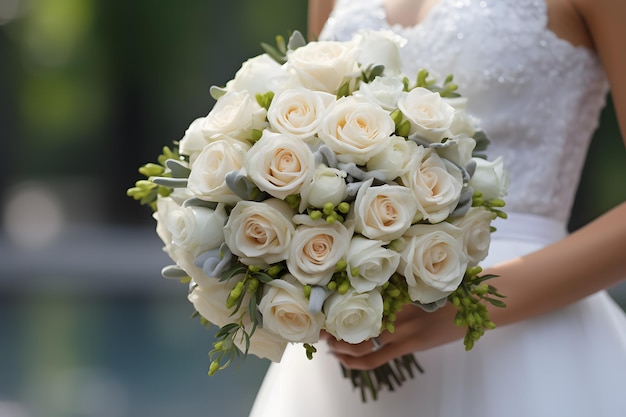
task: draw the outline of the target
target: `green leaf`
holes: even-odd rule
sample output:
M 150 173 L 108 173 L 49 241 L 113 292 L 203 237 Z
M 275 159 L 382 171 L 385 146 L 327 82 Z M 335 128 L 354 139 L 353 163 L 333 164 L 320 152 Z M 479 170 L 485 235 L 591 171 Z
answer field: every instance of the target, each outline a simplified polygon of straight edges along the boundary
M 261 43 L 261 46 L 264 51 L 273 59 L 280 64 L 282 64 L 286 62 L 286 55 L 280 51 L 275 47 L 266 43 Z

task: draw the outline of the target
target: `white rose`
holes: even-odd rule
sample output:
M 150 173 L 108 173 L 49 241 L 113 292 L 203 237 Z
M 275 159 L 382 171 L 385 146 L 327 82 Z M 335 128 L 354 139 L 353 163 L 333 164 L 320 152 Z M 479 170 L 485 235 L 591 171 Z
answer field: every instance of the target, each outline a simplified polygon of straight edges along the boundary
M 259 303 L 259 311 L 263 317 L 263 327 L 279 335 L 289 342 L 314 343 L 318 341 L 320 332 L 324 323 L 324 315 L 321 311 L 315 314 L 310 313 L 308 308 L 309 304 L 308 299 L 304 296 L 304 287 L 288 274 L 279 279 L 270 281 L 265 287 L 265 293 Z
M 250 344 L 247 352 L 256 356 L 262 359 L 268 359 L 274 362 L 280 362 L 288 342 L 282 339 L 277 335 L 269 331 L 262 328 L 256 328 L 250 339 Z M 246 344 L 244 337 L 236 337 L 234 340 L 235 345 L 243 352 L 245 352 Z
M 401 260 L 398 270 L 406 279 L 409 289 L 409 294 L 412 300 L 427 304 L 444 298 L 456 289 L 461 282 L 468 264 L 460 239 L 461 232 L 459 228 L 445 222 L 434 225 L 420 224 L 412 226 L 405 235 L 405 246 L 401 252 Z
M 352 236 L 352 230 L 347 229 L 340 221 L 329 225 L 324 219 L 313 220 L 307 215 L 298 215 L 294 217 L 294 221 L 300 224 L 296 229 L 289 251 L 289 255 L 287 259 L 287 266 L 292 275 L 300 282 L 305 285 L 326 285 L 331 279 L 337 264 L 345 254 Z
M 370 65 L 384 65 L 386 75 L 399 75 L 402 71 L 402 60 L 400 54 L 400 49 L 406 45 L 407 40 L 389 30 L 380 30 L 378 31 L 360 31 L 354 37 L 353 41 L 356 43 L 359 53 L 357 58 L 362 67 L 366 67 Z
M 261 130 L 267 125 L 266 118 L 266 110 L 257 103 L 256 98 L 252 96 L 246 91 L 229 91 L 218 99 L 213 108 L 205 118 L 202 127 L 203 134 L 209 139 L 219 135 L 226 135 L 236 139 L 245 141 L 251 139 L 253 130 Z
M 474 190 L 482 193 L 483 199 L 487 201 L 493 199 L 503 199 L 508 193 L 509 180 L 507 171 L 504 168 L 503 157 L 499 157 L 491 162 L 481 158 L 473 158 L 477 165 L 475 173 L 470 180 L 469 184 Z
M 357 52 L 353 44 L 349 42 L 319 41 L 311 42 L 288 53 L 286 66 L 291 71 L 296 74 L 304 87 L 313 90 L 335 94 L 340 86 L 344 83 L 346 77 L 353 77 L 357 75 L 359 70 L 356 58 Z
M 449 130 L 452 136 L 467 136 L 471 137 L 475 134 L 478 123 L 478 120 L 470 116 L 467 111 L 467 105 L 468 99 L 465 97 L 455 97 L 453 98 L 444 98 L 445 102 L 452 106 L 456 111 Z
M 401 237 L 411 225 L 416 215 L 418 203 L 411 189 L 403 186 L 393 185 L 386 185 L 371 187 L 372 180 L 367 180 L 359 189 L 349 219 L 354 221 L 355 230 L 368 238 L 389 241 Z
M 167 213 L 167 217 L 164 220 L 166 226 L 172 237 L 172 244 L 183 249 L 194 257 L 207 251 L 219 247 L 224 241 L 224 235 L 223 228 L 227 218 L 224 206 L 222 204 L 218 204 L 215 210 L 205 207 L 195 206 L 181 207 L 177 210 L 172 210 Z
M 285 260 L 295 232 L 295 228 L 292 222 L 292 210 L 286 202 L 276 199 L 269 199 L 262 202 L 246 201 L 241 201 L 235 205 L 224 228 L 224 235 L 226 243 L 233 254 L 239 257 L 244 264 L 254 264 L 261 263 L 272 264 Z
M 157 200 L 157 210 L 152 214 L 157 223 L 156 230 L 157 234 L 164 243 L 163 249 L 174 262 L 188 274 L 193 278 L 202 281 L 208 279 L 201 269 L 196 267 L 193 261 L 195 256 L 173 242 L 173 234 L 168 228 L 167 222 L 171 214 L 181 210 L 181 204 L 171 197 L 165 197 L 159 196 Z
M 438 223 L 445 220 L 456 207 L 459 201 L 463 184 L 463 179 L 461 170 L 453 164 L 439 157 L 435 151 L 419 147 L 420 152 L 414 154 L 413 169 L 399 178 L 406 187 L 411 188 L 418 202 L 418 216 L 415 221 L 423 219 L 433 223 Z
M 348 96 L 341 98 L 331 105 L 323 121 L 318 136 L 336 153 L 339 160 L 345 163 L 353 162 L 358 165 L 364 165 L 371 157 L 379 152 L 389 144 L 389 136 L 395 131 L 395 125 L 388 112 L 367 100 L 361 97 Z
M 169 255 L 170 248 L 172 244 L 172 235 L 167 226 L 166 220 L 168 217 L 169 213 L 180 210 L 180 205 L 175 202 L 171 197 L 158 196 L 156 203 L 157 210 L 152 215 L 156 222 L 156 230 L 157 234 L 161 239 L 165 246 L 164 249 Z
M 189 161 L 192 162 L 208 142 L 202 130 L 205 117 L 195 119 L 186 130 L 185 134 L 179 143 L 179 150 L 180 154 L 190 156 Z
M 377 171 L 385 175 L 386 181 L 391 181 L 407 173 L 412 169 L 411 164 L 414 154 L 418 153 L 418 148 L 416 143 L 399 136 L 393 136 L 389 137 L 388 145 L 382 148 L 380 152 L 372 156 L 368 161 L 366 165 L 368 171 Z
M 473 267 L 486 258 L 488 254 L 491 238 L 491 222 L 495 219 L 496 215 L 483 207 L 471 207 L 467 214 L 455 220 L 451 223 L 460 228 L 462 233 L 462 241 L 465 252 L 468 258 L 469 265 Z
M 404 85 L 401 79 L 395 77 L 383 76 L 379 76 L 369 83 L 361 83 L 358 90 L 353 94 L 356 96 L 361 96 L 365 97 L 370 101 L 388 111 L 392 111 L 396 109 L 399 98 L 403 95 Z
M 384 247 L 385 242 L 373 240 L 358 236 L 355 236 L 351 241 L 346 257 L 348 277 L 353 288 L 358 292 L 366 292 L 384 284 L 395 273 L 400 261 L 400 253 Z
M 275 131 L 301 140 L 308 141 L 312 139 L 319 129 L 324 114 L 328 106 L 335 101 L 335 96 L 327 93 L 300 88 L 284 91 L 273 99 L 268 110 L 267 118 L 271 128 Z
M 228 204 L 233 204 L 241 199 L 228 186 L 225 181 L 226 175 L 231 172 L 240 170 L 243 165 L 246 153 L 250 147 L 247 143 L 241 142 L 226 136 L 221 135 L 203 148 L 191 166 L 191 172 L 189 176 L 187 186 L 191 193 L 203 200 Z
M 215 277 L 203 280 L 202 285 L 196 283 L 191 285 L 188 300 L 193 304 L 194 308 L 202 317 L 218 327 L 237 321 L 241 315 L 246 314 L 243 308 L 238 311 L 237 316 L 233 316 L 236 307 L 228 308 L 226 302 L 231 291 L 239 281 L 240 281 L 246 276 L 243 274 L 239 274 L 225 281 L 220 281 L 220 279 Z M 243 302 L 242 306 L 247 306 Z
M 321 163 L 316 169 L 311 182 L 305 185 L 301 191 L 301 195 L 300 212 L 309 207 L 322 208 L 327 203 L 331 203 L 335 206 L 344 201 L 347 195 L 346 172 L 335 168 L 330 168 Z
M 288 196 L 298 194 L 303 186 L 309 183 L 315 169 L 315 158 L 310 148 L 302 140 L 295 140 L 285 135 L 273 133 L 266 130 L 260 140 L 256 142 L 246 155 L 244 166 L 249 177 L 258 188 L 277 198 L 284 199 Z
M 353 290 L 349 290 L 345 295 L 335 293 L 328 298 L 324 306 L 324 311 L 326 314 L 326 320 L 325 329 L 336 338 L 353 344 L 360 343 L 372 337 L 377 337 L 380 333 L 382 324 L 383 308 L 383 300 L 380 292 L 376 290 L 364 293 L 359 293 Z
M 295 85 L 296 81 L 290 73 L 280 64 L 266 54 L 262 54 L 244 61 L 241 67 L 236 73 L 234 78 L 226 83 L 226 91 L 246 91 L 254 98 L 258 93 L 263 94 L 269 91 L 277 92 L 281 91 L 290 85 Z
M 456 112 L 454 108 L 442 99 L 438 92 L 432 92 L 426 88 L 418 87 L 402 95 L 398 102 L 398 107 L 409 122 L 411 126 L 410 135 L 416 135 L 421 139 L 425 140 L 432 143 L 439 143 L 448 133 Z

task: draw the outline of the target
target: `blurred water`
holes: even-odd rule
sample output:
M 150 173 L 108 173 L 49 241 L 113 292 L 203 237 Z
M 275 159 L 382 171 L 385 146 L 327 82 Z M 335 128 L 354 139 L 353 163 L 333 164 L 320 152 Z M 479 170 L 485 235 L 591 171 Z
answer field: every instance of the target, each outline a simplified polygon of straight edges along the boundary
M 50 247 L 43 249 L 19 249 L 0 238 L 0 400 L 0 417 L 105 417 L 237 416 L 246 416 L 268 363 L 253 357 L 212 377 L 207 376 L 212 337 L 217 328 L 207 329 L 191 316 L 194 308 L 186 299 L 186 286 L 160 278 L 159 270 L 167 261 L 153 230 L 84 229 L 70 233 Z
M 184 298 L 121 296 L 110 297 L 33 295 L 26 297 L 3 297 L 0 302 L 0 402 L 21 403 L 25 417 L 124 416 L 246 416 L 267 363 L 251 357 L 243 364 L 209 377 L 206 373 L 213 329 L 206 331 L 198 321 L 190 318 L 191 308 Z M 16 417 L 21 414 L 7 414 L 0 405 L 0 417 Z

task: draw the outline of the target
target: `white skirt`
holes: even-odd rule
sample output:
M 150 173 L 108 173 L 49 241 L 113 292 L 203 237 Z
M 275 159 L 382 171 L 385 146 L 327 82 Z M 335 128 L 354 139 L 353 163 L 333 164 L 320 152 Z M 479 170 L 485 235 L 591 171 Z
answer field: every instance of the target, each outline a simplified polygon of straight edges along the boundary
M 253 406 L 251 417 L 519 417 L 626 417 L 626 317 L 622 309 L 603 291 L 562 309 L 538 318 L 488 331 L 470 352 L 466 352 L 461 341 L 415 354 L 425 371 L 393 392 L 382 391 L 377 401 L 361 402 L 360 394 L 341 373 L 339 364 L 321 342 L 313 360 L 309 361 L 301 345 L 289 345 L 280 363 L 271 365 Z M 565 225 L 548 219 L 529 215 L 509 214 L 509 219 L 496 225 L 489 257 L 483 264 L 488 265 L 529 253 L 561 238 L 566 234 Z

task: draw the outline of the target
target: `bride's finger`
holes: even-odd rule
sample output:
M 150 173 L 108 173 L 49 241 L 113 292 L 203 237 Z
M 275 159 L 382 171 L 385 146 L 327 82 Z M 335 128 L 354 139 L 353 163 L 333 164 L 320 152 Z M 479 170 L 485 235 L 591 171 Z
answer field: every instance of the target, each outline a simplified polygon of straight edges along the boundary
M 404 342 L 392 343 L 384 346 L 378 350 L 362 356 L 357 356 L 338 354 L 336 356 L 345 367 L 356 370 L 371 370 L 391 361 L 396 358 L 400 357 L 413 351 L 410 341 L 402 341 Z
M 382 337 L 373 338 L 357 344 L 351 344 L 344 341 L 339 341 L 333 338 L 327 340 L 328 347 L 331 352 L 336 355 L 358 356 L 364 356 L 369 354 L 374 351 L 381 349 L 385 343 L 383 340 Z

